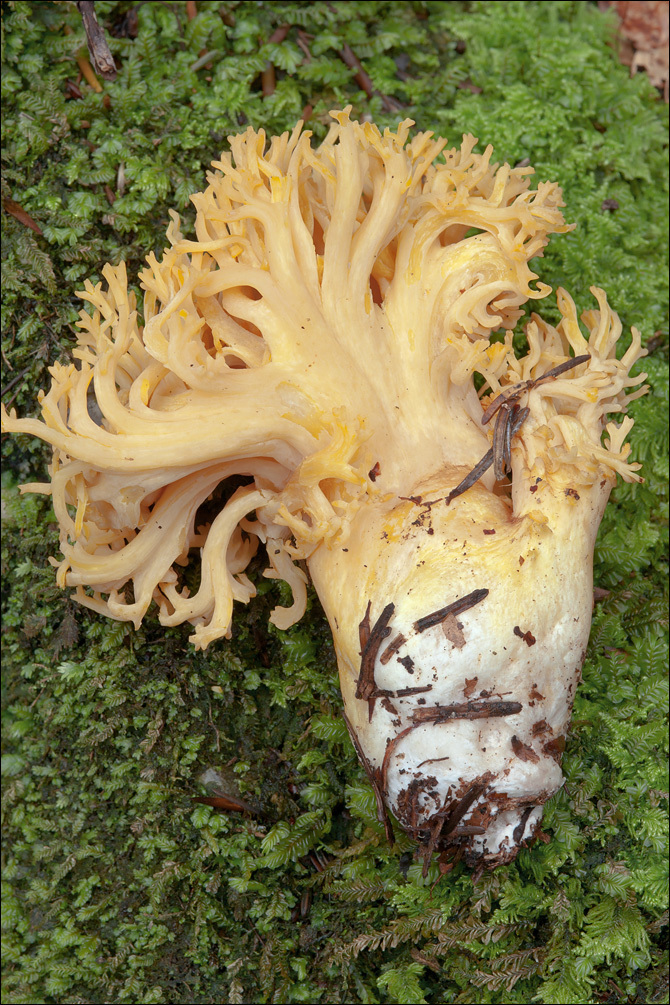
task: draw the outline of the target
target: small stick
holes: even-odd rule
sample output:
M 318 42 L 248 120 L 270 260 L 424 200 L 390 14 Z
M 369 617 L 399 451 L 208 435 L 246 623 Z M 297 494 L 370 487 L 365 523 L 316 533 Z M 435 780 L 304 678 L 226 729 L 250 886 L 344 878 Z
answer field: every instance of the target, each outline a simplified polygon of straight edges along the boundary
M 86 35 L 89 52 L 93 66 L 104 79 L 112 81 L 116 79 L 117 73 L 116 66 L 103 30 L 98 22 L 94 9 L 94 3 L 89 0 L 78 0 L 77 7 L 81 14 Z
M 514 701 L 485 701 L 471 701 L 449 705 L 424 706 L 416 709 L 412 715 L 412 720 L 415 725 L 428 724 L 440 724 L 454 719 L 473 720 L 484 718 L 504 717 L 517 714 L 522 710 L 522 704 Z
M 487 424 L 496 412 L 505 404 L 515 398 L 528 388 L 529 381 L 524 381 L 509 388 L 504 391 L 491 402 L 489 404 L 483 414 L 481 421 L 483 425 Z
M 371 722 L 377 691 L 374 674 L 376 656 L 383 641 L 391 632 L 388 623 L 394 613 L 395 605 L 391 602 L 384 609 L 370 632 L 369 637 L 363 649 L 358 682 L 355 694 L 355 698 L 369 701 L 369 716 Z
M 90 87 L 97 93 L 102 93 L 103 89 L 95 74 L 92 66 L 88 58 L 84 55 L 82 50 L 76 58 L 77 64 L 82 75 L 86 80 Z
M 378 91 L 374 87 L 371 79 L 359 59 L 346 42 L 340 51 L 338 49 L 338 56 L 350 69 L 355 70 L 354 79 L 359 86 L 365 93 L 368 98 L 375 96 L 380 98 L 385 111 L 392 112 L 400 110 L 402 106 L 398 101 Z M 336 11 L 333 3 L 326 3 L 331 10 Z
M 392 697 L 401 698 L 427 692 L 433 689 L 433 685 L 410 687 L 398 690 L 394 693 L 390 693 Z
M 445 817 L 442 830 L 443 836 L 447 836 L 450 832 L 454 830 L 459 822 L 472 804 L 486 789 L 486 783 L 477 778 L 470 786 L 464 795 Z
M 524 809 L 519 822 L 513 831 L 512 835 L 514 843 L 518 845 L 522 839 L 528 819 L 534 808 L 533 806 L 529 806 Z
M 354 74 L 354 79 L 369 97 L 375 96 L 379 98 L 385 111 L 390 112 L 396 112 L 402 109 L 402 104 L 394 98 L 379 91 L 373 87 L 371 79 L 358 58 L 346 43 L 338 53 L 339 56 L 345 64 L 351 68 L 357 68 L 358 72 Z
M 384 828 L 386 838 L 390 845 L 394 845 L 395 839 L 392 824 L 384 801 L 380 769 L 372 767 L 361 747 L 355 732 L 345 713 L 341 712 L 359 759 L 371 783 L 376 800 L 377 818 Z
M 514 405 L 510 410 L 508 400 L 503 400 L 497 405 L 496 410 L 505 406 L 504 411 L 497 421 L 494 433 L 494 445 L 466 477 L 448 495 L 445 500 L 447 506 L 455 498 L 462 494 L 478 481 L 491 465 L 495 464 L 494 472 L 497 480 L 503 477 L 506 452 L 508 450 L 511 463 L 511 440 L 524 423 L 530 411 L 527 407 L 518 411 L 518 406 Z M 509 439 L 509 448 L 505 445 Z
M 591 358 L 590 354 L 584 354 L 566 361 L 544 374 L 539 378 L 532 382 L 534 386 L 548 379 L 552 379 L 558 377 L 563 373 L 583 363 L 588 362 Z
M 506 402 L 502 406 L 499 412 L 494 431 L 493 451 L 494 455 L 494 473 L 497 481 L 502 479 L 511 468 L 511 446 L 512 440 L 525 421 L 530 411 L 527 407 L 520 410 L 518 404 L 510 404 Z
M 537 378 L 521 382 L 505 390 L 490 403 L 484 412 L 481 420 L 483 425 L 487 424 L 496 412 L 505 404 L 516 398 L 525 390 L 529 390 L 549 379 L 553 379 L 581 364 L 587 362 L 591 358 L 589 354 L 585 354 L 566 361 Z
M 506 463 L 507 445 L 511 440 L 511 422 L 514 406 L 504 402 L 499 410 L 494 429 L 493 444 L 493 457 L 494 475 L 497 481 L 504 477 L 507 467 Z
M 21 371 L 12 378 L 2 389 L 1 396 L 4 397 L 22 378 L 29 370 L 31 366 L 27 366 Z
M 401 633 L 398 633 L 391 641 L 380 657 L 380 662 L 383 666 L 388 663 L 392 657 L 407 640 L 405 636 Z
M 359 625 L 359 639 L 361 654 L 362 655 L 368 642 L 370 635 L 370 616 L 371 602 L 369 599 L 364 617 Z
M 457 615 L 473 607 L 477 604 L 484 600 L 489 593 L 488 589 L 478 589 L 463 597 L 458 599 L 447 606 L 417 620 L 414 624 L 415 630 L 420 633 L 442 622 L 450 615 Z
M 511 469 L 511 452 L 512 430 L 515 416 L 518 411 L 518 405 L 513 405 L 505 426 L 505 436 L 503 446 L 503 451 L 502 466 L 505 472 Z
M 511 436 L 513 437 L 519 430 L 530 413 L 530 409 L 526 407 L 518 411 L 518 406 L 512 417 L 511 430 Z
M 494 455 L 493 449 L 491 448 L 464 479 L 453 489 L 449 493 L 445 500 L 446 504 L 449 505 L 451 501 L 465 492 L 477 482 L 493 463 Z

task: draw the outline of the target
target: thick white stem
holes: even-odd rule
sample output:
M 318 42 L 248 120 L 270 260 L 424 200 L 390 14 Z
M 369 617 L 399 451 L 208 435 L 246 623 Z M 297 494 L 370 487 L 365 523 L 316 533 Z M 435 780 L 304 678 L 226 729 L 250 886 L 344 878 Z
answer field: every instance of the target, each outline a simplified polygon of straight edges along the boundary
M 545 801 L 562 785 L 560 760 L 590 628 L 592 596 L 592 550 L 596 526 L 587 499 L 582 520 L 575 497 L 546 499 L 547 519 L 514 518 L 508 504 L 478 485 L 448 507 L 443 500 L 454 483 L 448 479 L 410 492 L 416 501 L 398 500 L 364 510 L 356 517 L 348 548 L 319 548 L 309 560 L 310 571 L 333 630 L 347 717 L 374 787 L 404 829 L 418 839 L 427 863 L 432 852 L 462 847 L 467 861 L 492 866 L 512 859 L 537 830 Z M 562 505 L 573 520 L 556 516 Z

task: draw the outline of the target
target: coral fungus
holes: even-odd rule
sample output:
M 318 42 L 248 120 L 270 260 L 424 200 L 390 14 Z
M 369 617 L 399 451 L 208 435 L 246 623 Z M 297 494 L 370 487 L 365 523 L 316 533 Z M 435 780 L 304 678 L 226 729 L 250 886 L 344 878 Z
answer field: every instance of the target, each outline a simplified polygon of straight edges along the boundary
M 39 436 L 54 446 L 50 484 L 24 487 L 51 493 L 61 530 L 60 585 L 75 587 L 77 601 L 105 615 L 139 624 L 153 600 L 163 625 L 191 622 L 197 648 L 230 634 L 233 600 L 249 601 L 255 590 L 244 571 L 260 540 L 270 560 L 267 575 L 285 580 L 293 591 L 293 606 L 274 610 L 271 620 L 285 629 L 305 610 L 307 566 L 333 631 L 348 725 L 378 798 L 381 820 L 389 810 L 420 845 L 426 864 L 434 851 L 490 866 L 510 860 L 538 828 L 544 802 L 563 782 L 559 764 L 590 626 L 594 534 L 616 476 L 638 479 L 624 441 L 633 421 L 606 422 L 645 390 L 628 373 L 642 353 L 638 332 L 620 361 L 614 353 L 622 328 L 601 290 L 593 288 L 598 307 L 583 315 L 584 335 L 568 293 L 557 291 L 562 320 L 555 328 L 533 313 L 526 326 L 527 352 L 517 359 L 511 334 L 527 303 L 550 293 L 529 267 L 552 233 L 565 233 L 560 189 L 550 182 L 531 188 L 532 168 L 491 164 L 491 148 L 478 155 L 471 135 L 455 150 L 426 132 L 409 139 L 410 120 L 383 134 L 372 124 L 355 122 L 339 110 L 324 142 L 315 149 L 302 125 L 268 143 L 262 130 L 234 137 L 195 203 L 195 240 L 184 238 L 174 213 L 162 259 L 150 255 L 140 279 L 145 292 L 142 329 L 123 265 L 103 269 L 106 286 L 86 284 L 75 363 L 52 367 L 52 388 L 40 398 L 43 421 L 3 415 L 3 429 Z M 241 476 L 210 523 L 201 523 L 203 505 L 230 476 Z M 180 578 L 180 565 L 200 561 L 200 586 L 191 594 Z

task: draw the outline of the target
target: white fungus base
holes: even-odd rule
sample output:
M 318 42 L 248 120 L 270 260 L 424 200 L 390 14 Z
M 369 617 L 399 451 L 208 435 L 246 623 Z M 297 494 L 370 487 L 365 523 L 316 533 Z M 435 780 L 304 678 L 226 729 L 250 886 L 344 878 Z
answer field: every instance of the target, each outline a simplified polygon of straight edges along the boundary
M 459 852 L 469 864 L 490 867 L 511 860 L 539 829 L 543 805 L 563 784 L 560 762 L 590 628 L 592 602 L 591 539 L 578 524 L 588 516 L 575 506 L 558 527 L 537 519 L 514 520 L 502 501 L 483 489 L 473 488 L 461 509 L 435 505 L 417 525 L 420 506 L 405 501 L 378 515 L 362 514 L 359 535 L 344 548 L 319 551 L 310 560 L 310 569 L 334 633 L 347 721 L 379 801 L 417 842 L 427 863 L 433 853 Z M 377 647 L 372 677 L 365 694 L 360 626 L 368 612 L 370 632 L 389 603 L 393 604 L 387 633 Z M 424 617 L 475 591 L 489 591 L 482 599 L 456 616 L 421 631 L 417 626 Z

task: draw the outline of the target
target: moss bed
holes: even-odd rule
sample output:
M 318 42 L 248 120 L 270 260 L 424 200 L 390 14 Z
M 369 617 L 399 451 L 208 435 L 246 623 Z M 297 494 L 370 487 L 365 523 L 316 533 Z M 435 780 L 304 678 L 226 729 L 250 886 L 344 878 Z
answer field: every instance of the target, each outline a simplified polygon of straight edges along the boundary
M 328 109 L 349 104 L 383 126 L 408 116 L 457 142 L 465 131 L 494 144 L 496 160 L 533 163 L 539 178 L 560 181 L 574 233 L 553 240 L 540 266 L 542 280 L 567 287 L 584 310 L 592 282 L 604 287 L 626 327 L 639 326 L 648 345 L 649 396 L 634 403 L 633 455 L 644 464 L 645 484 L 618 486 L 597 539 L 594 626 L 564 763 L 567 783 L 547 807 L 544 827 L 551 840 L 523 851 L 516 862 L 476 879 L 461 865 L 439 881 L 435 865 L 425 880 L 406 839 L 389 848 L 375 816 L 374 797 L 345 732 L 329 628 L 314 597 L 302 623 L 285 633 L 268 626 L 268 614 L 283 594 L 254 567 L 260 596 L 236 614 L 233 639 L 196 654 L 187 642 L 188 629 L 163 630 L 151 615 L 138 631 L 77 608 L 58 590 L 47 557 L 58 549 L 49 498 L 18 495 L 18 482 L 44 478 L 47 450 L 24 436 L 7 438 L 3 446 L 3 1001 L 10 1003 L 230 1003 L 667 1002 L 665 679 L 667 664 L 667 548 L 666 105 L 642 73 L 633 77 L 617 60 L 612 17 L 585 2 L 353 2 L 343 3 L 97 2 L 95 8 L 117 62 L 119 76 L 96 91 L 79 72 L 86 41 L 74 3 L 3 2 L 3 402 L 31 415 L 51 361 L 67 356 L 79 307 L 75 292 L 108 261 L 126 260 L 132 276 L 149 250 L 161 251 L 170 206 L 192 221 L 188 195 L 202 188 L 207 165 L 246 123 L 280 133 L 307 111 L 317 139 L 325 133 Z M 218 785 L 253 808 L 246 816 L 192 801 Z

